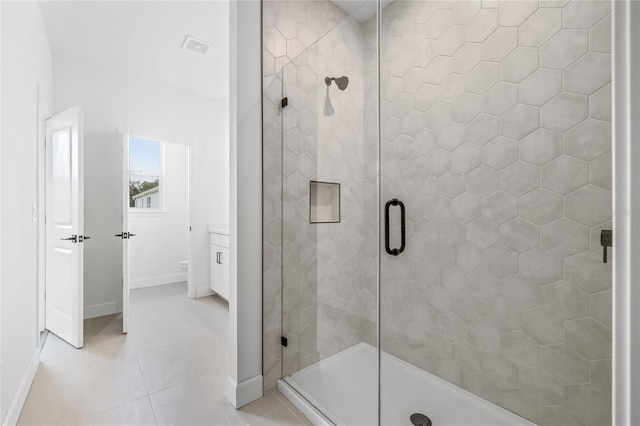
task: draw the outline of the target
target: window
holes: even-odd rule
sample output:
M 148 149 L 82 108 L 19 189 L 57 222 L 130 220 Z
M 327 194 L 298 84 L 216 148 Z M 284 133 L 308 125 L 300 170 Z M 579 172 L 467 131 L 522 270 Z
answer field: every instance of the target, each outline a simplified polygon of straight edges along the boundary
M 161 209 L 162 203 L 162 181 L 163 173 L 162 150 L 162 143 L 159 141 L 142 139 L 131 137 L 129 140 L 129 207 L 133 209 Z

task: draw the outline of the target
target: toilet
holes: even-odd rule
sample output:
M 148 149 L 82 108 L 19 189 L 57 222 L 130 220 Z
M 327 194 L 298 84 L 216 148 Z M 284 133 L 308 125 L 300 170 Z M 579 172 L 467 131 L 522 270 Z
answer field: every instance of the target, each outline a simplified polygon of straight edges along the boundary
M 188 272 L 189 262 L 188 260 L 183 260 L 185 261 L 181 261 L 180 264 L 181 268 L 186 272 Z

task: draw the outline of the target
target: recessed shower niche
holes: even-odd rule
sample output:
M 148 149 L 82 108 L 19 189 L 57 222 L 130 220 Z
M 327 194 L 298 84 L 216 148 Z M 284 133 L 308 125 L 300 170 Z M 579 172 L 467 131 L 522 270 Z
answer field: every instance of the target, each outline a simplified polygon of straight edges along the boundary
M 340 183 L 310 181 L 310 195 L 309 199 L 310 205 L 310 223 L 340 223 Z

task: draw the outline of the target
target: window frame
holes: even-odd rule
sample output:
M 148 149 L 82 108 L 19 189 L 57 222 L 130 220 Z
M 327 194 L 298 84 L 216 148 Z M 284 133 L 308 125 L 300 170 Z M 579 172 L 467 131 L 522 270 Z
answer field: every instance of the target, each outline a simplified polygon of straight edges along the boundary
M 127 147 L 129 151 L 127 156 L 129 161 L 127 177 L 129 182 L 131 182 L 131 176 L 152 177 L 157 178 L 159 182 L 158 187 L 158 208 L 140 207 L 132 207 L 128 204 L 128 211 L 130 214 L 141 215 L 149 214 L 154 215 L 166 214 L 165 201 L 165 181 L 164 177 L 165 173 L 165 142 L 160 139 L 132 134 L 129 134 Z M 130 169 L 131 157 L 131 153 L 130 149 L 132 139 L 137 139 L 155 142 L 159 143 L 160 151 L 160 171 L 157 173 Z M 142 205 L 146 204 L 146 196 L 143 200 Z

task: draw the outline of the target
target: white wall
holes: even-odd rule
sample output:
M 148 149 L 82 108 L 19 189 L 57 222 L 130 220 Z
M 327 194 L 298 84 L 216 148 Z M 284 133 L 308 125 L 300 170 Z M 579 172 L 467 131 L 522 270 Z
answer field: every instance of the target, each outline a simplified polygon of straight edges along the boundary
M 30 384 L 34 358 L 38 354 L 37 294 L 37 221 L 32 221 L 32 205 L 37 203 L 37 193 L 38 91 L 45 105 L 51 106 L 52 62 L 49 44 L 37 2 L 1 2 L 2 13 L 1 54 L 2 58 L 1 127 L 1 175 L 2 189 L 1 248 L 2 258 L 1 285 L 1 356 L 2 366 L 0 410 L 4 424 L 16 421 Z
M 230 342 L 230 358 L 227 397 L 234 407 L 238 408 L 263 396 L 262 355 L 262 108 L 261 65 L 261 2 L 257 0 L 230 2 L 230 99 L 229 103 L 230 155 L 230 281 L 229 304 Z
M 55 57 L 54 62 L 54 113 L 78 104 L 85 107 L 85 188 L 100 186 L 104 192 L 99 199 L 87 200 L 85 211 L 85 233 L 93 238 L 85 247 L 85 311 L 105 312 L 101 307 L 115 302 L 121 310 L 121 242 L 112 235 L 121 232 L 122 202 L 121 194 L 122 188 L 122 131 L 128 126 L 132 134 L 161 140 L 191 144 L 192 170 L 192 193 L 195 199 L 192 215 L 192 241 L 194 276 L 197 288 L 209 288 L 208 236 L 207 227 L 208 223 L 228 223 L 229 166 L 228 157 L 228 103 L 197 96 L 185 91 L 173 88 L 80 61 Z
M 161 186 L 165 210 L 161 212 L 129 211 L 129 230 L 137 235 L 130 240 L 130 288 L 137 288 L 183 281 L 187 281 L 187 276 L 178 263 L 188 259 L 189 198 L 188 194 L 189 174 L 189 147 L 182 144 L 164 143 L 164 174 Z

